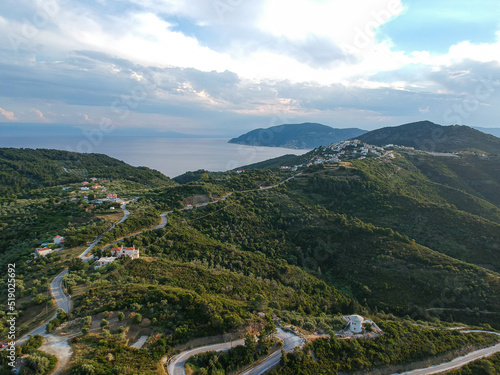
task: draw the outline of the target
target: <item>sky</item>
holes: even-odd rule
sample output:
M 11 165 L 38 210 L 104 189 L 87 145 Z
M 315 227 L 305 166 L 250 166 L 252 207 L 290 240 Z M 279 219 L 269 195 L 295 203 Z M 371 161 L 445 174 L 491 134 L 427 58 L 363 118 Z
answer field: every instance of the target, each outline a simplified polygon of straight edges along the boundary
M 317 122 L 339 128 L 356 127 L 368 130 L 428 119 L 442 125 L 457 124 L 500 128 L 500 2 L 496 0 L 467 1 L 463 0 L 192 0 L 2 0 L 0 8 L 0 126 L 25 123 L 74 125 L 88 130 L 106 127 L 143 129 L 233 137 L 250 130 L 286 123 Z

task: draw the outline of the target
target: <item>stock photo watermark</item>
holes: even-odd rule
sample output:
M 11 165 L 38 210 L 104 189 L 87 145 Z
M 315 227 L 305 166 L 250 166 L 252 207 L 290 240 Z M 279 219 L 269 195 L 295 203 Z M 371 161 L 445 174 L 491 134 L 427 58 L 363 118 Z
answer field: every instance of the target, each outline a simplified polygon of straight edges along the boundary
M 110 111 L 118 117 L 118 120 L 123 121 L 129 117 L 132 111 L 137 109 L 141 103 L 145 101 L 151 93 L 158 89 L 159 83 L 156 73 L 148 69 L 140 72 L 140 83 L 133 88 L 128 95 L 122 95 L 110 105 Z M 69 144 L 66 148 L 67 151 L 76 151 L 82 153 L 92 153 L 94 149 L 102 144 L 106 135 L 110 135 L 116 128 L 115 123 L 109 118 L 102 117 L 99 121 L 98 129 L 82 130 L 82 134 L 85 138 L 78 143 L 75 150 Z
M 7 271 L 7 314 L 6 312 L 7 318 L 8 330 L 7 337 L 8 341 L 7 345 L 8 359 L 9 360 L 8 365 L 13 368 L 15 367 L 16 357 L 16 321 L 17 317 L 16 306 L 16 264 L 8 264 Z
M 58 14 L 60 10 L 58 3 L 53 0 L 39 0 L 35 2 L 37 8 L 34 14 L 29 18 L 24 18 L 20 33 L 9 32 L 8 36 L 12 49 L 16 52 L 18 52 L 20 48 L 28 44 L 40 34 L 41 30 L 47 27 L 50 20 Z
M 465 99 L 461 102 L 453 105 L 452 109 L 448 109 L 443 116 L 445 123 L 454 124 L 463 124 L 465 120 L 469 118 L 473 112 L 479 110 L 481 104 L 485 104 L 491 97 L 495 91 L 494 82 L 491 75 L 487 79 L 481 78 L 477 86 L 476 87 L 473 95 Z
M 369 46 L 375 34 L 375 30 L 384 24 L 392 18 L 400 14 L 403 9 L 400 0 L 390 0 L 385 8 L 377 11 L 372 11 L 370 14 L 370 20 L 365 24 L 363 28 L 355 27 L 355 34 L 352 41 L 352 44 L 348 43 L 342 43 L 341 47 L 348 52 L 353 53 L 359 52 Z
M 216 0 L 214 1 L 213 2 L 213 6 L 216 13 L 221 21 L 223 20 L 227 13 L 232 13 L 239 6 L 243 3 L 243 0 Z

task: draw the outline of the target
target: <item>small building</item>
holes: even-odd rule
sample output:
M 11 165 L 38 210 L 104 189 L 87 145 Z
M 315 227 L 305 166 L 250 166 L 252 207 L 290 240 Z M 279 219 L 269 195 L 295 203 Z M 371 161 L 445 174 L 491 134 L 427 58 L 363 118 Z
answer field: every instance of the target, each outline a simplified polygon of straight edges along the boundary
M 58 235 L 53 238 L 53 243 L 57 245 L 61 244 L 65 242 L 65 238 L 61 236 Z
M 116 257 L 102 257 L 98 259 L 96 264 L 94 267 L 94 269 L 105 266 L 110 264 L 116 260 Z
M 108 200 L 112 201 L 116 201 L 117 199 L 117 194 L 115 193 L 111 193 L 107 194 L 107 196 Z
M 193 207 L 193 205 L 191 204 L 187 204 L 186 207 L 188 209 L 192 209 Z
M 362 331 L 362 327 L 364 320 L 364 318 L 362 316 L 358 315 L 350 315 L 349 318 L 349 329 L 354 333 L 361 333 Z
M 36 253 L 37 257 L 44 257 L 49 254 L 53 252 L 53 250 L 47 247 L 41 247 L 43 248 L 38 248 L 36 249 Z
M 129 247 L 124 248 L 126 247 L 120 246 L 122 247 L 116 247 L 111 249 L 111 253 L 113 257 L 119 258 L 123 256 L 127 256 L 131 258 L 132 259 L 139 259 L 139 249 L 135 249 L 135 246 Z
M 84 191 L 88 191 L 91 190 L 87 187 L 83 187 L 79 190 Z
M 83 181 L 82 184 L 83 185 L 88 185 L 89 183 L 87 181 Z
M 91 181 L 95 182 L 96 180 L 97 182 L 97 178 L 95 177 L 91 177 L 91 179 L 90 177 Z

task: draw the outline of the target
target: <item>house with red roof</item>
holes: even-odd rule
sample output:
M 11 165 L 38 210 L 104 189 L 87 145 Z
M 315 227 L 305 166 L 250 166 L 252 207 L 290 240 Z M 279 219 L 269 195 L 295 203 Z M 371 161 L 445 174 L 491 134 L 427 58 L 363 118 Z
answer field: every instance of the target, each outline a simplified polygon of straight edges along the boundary
M 115 193 L 111 193 L 107 194 L 107 196 L 108 200 L 115 201 L 116 201 L 117 197 L 117 194 Z
M 53 252 L 53 250 L 47 247 L 41 247 L 43 248 L 38 248 L 36 249 L 36 253 L 37 257 L 44 257 L 49 254 Z
M 65 242 L 65 238 L 61 236 L 57 235 L 53 238 L 53 243 L 57 245 L 62 244 Z
M 131 258 L 132 259 L 139 259 L 139 249 L 135 249 L 135 246 L 130 247 L 126 247 L 120 246 L 122 247 L 116 247 L 111 249 L 111 253 L 113 257 L 119 258 L 122 256 L 127 256 Z

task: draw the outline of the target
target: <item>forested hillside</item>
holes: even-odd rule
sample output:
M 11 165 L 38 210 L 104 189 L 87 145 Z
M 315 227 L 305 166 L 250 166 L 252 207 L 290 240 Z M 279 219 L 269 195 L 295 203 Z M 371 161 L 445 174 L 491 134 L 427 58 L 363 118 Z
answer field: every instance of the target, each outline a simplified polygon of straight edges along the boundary
M 179 177 L 180 186 L 154 171 L 134 168 L 103 156 L 71 154 L 62 166 L 61 155 L 37 149 L 27 156 L 27 169 L 20 168 L 23 150 L 15 157 L 4 150 L 3 157 L 11 167 L 3 172 L 7 182 L 23 177 L 18 192 L 31 191 L 30 198 L 8 197 L 0 206 L 1 232 L 0 266 L 15 261 L 20 296 L 19 327 L 25 333 L 37 318 L 52 316 L 55 311 L 49 292 L 50 279 L 67 267 L 66 289 L 72 296 L 71 324 L 61 326 L 64 314 L 50 325 L 50 329 L 75 338 L 71 343 L 74 354 L 70 372 L 103 375 L 113 372 L 162 374 L 160 358 L 174 355 L 178 346 L 209 335 L 241 337 L 250 332 L 257 335 L 272 322 L 292 327 L 309 339 L 303 349 L 286 355 L 275 374 L 347 372 L 399 365 L 495 343 L 495 336 L 466 335 L 447 328 L 468 325 L 475 328 L 500 329 L 500 208 L 494 192 L 498 182 L 494 157 L 469 154 L 446 158 L 409 150 L 390 151 L 379 157 L 302 166 L 299 171 L 271 168 L 221 172 L 196 171 Z M 362 339 L 340 340 L 336 336 L 346 325 L 343 316 L 356 313 L 371 318 L 386 333 Z M 140 249 L 140 259 L 119 258 L 109 265 L 94 269 L 97 261 L 82 262 L 78 255 L 97 239 L 101 239 L 91 251 L 99 257 L 112 255 L 107 244 L 119 240 L 118 245 Z M 124 174 L 92 191 L 80 191 L 81 177 L 64 170 L 96 162 L 98 178 L 113 176 L 117 167 Z M 55 254 L 33 259 L 31 251 L 57 234 L 66 236 L 66 246 Z M 126 346 L 140 334 L 150 337 L 139 353 Z M 213 356 L 199 357 L 196 363 L 224 372 L 225 356 L 217 366 L 209 364 Z M 130 213 L 125 216 L 118 202 L 104 198 L 110 191 L 118 193 Z M 244 353 L 258 356 L 270 350 L 270 341 L 259 341 L 259 355 L 249 349 Z M 5 315 L 0 315 L 0 334 L 8 329 Z M 142 180 L 125 174 L 138 172 Z M 57 175 L 54 179 L 46 177 L 51 170 Z M 240 364 L 253 362 L 247 355 Z M 245 351 L 238 349 L 231 356 Z
M 0 197 L 7 197 L 15 195 L 27 196 L 31 190 L 58 185 L 83 181 L 94 176 L 107 179 L 123 179 L 150 186 L 172 184 L 169 178 L 158 172 L 145 167 L 133 167 L 121 161 L 102 154 L 91 154 L 77 153 L 57 150 L 0 148 Z
M 467 126 L 454 125 L 450 126 L 443 126 L 427 121 L 423 121 L 392 127 L 386 127 L 363 134 L 357 137 L 359 139 L 370 144 L 379 145 L 395 144 L 404 146 L 413 147 L 420 150 L 431 152 L 454 152 L 467 151 L 492 154 L 496 155 L 500 154 L 500 139 L 490 134 L 486 134 L 480 131 Z

